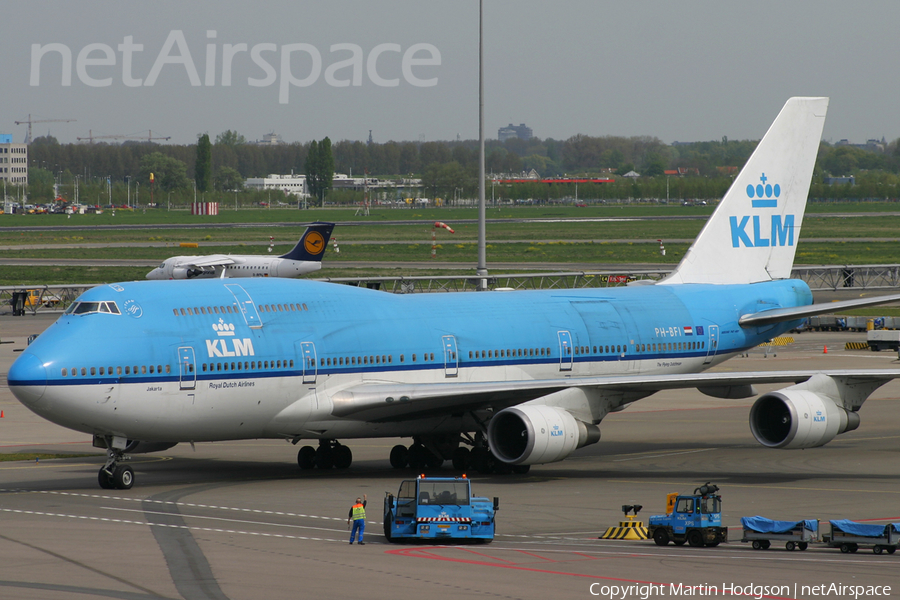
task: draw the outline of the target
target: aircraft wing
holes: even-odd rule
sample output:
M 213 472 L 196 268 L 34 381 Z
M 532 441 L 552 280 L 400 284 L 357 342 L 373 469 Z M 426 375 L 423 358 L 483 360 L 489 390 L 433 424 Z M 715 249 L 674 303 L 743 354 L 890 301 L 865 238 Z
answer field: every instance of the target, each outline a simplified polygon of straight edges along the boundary
M 183 263 L 179 266 L 185 266 L 189 268 L 195 268 L 204 269 L 212 267 L 224 266 L 234 264 L 236 262 L 233 258 L 223 255 L 211 255 L 213 256 L 202 257 L 198 257 L 198 260 L 193 261 L 190 263 Z
M 802 383 L 818 373 L 856 383 L 871 382 L 886 382 L 900 377 L 900 370 L 869 370 L 850 369 L 844 370 L 680 374 L 670 375 L 647 375 L 596 377 L 578 377 L 544 380 L 521 380 L 517 381 L 404 384 L 386 382 L 361 384 L 338 392 L 332 396 L 334 416 L 374 422 L 402 421 L 449 412 L 463 412 L 488 408 L 501 409 L 520 404 L 567 388 L 580 387 L 605 389 L 611 392 L 630 392 L 648 395 L 661 390 L 690 388 L 717 389 L 775 383 Z
M 739 323 L 742 327 L 765 325 L 813 316 L 856 308 L 880 305 L 900 301 L 900 294 L 895 294 L 868 298 L 864 298 L 826 303 L 822 303 L 805 306 L 773 309 L 746 315 L 740 318 Z

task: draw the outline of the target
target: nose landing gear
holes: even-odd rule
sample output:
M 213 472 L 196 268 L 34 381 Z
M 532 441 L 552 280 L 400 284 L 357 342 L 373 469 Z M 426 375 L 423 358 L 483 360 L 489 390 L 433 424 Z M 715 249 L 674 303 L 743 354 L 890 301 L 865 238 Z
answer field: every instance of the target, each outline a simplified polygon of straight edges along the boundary
M 106 463 L 98 472 L 98 483 L 102 489 L 117 489 L 124 490 L 131 489 L 134 483 L 134 471 L 130 466 L 117 464 L 121 461 L 128 459 L 122 452 L 109 447 L 107 453 L 108 457 Z

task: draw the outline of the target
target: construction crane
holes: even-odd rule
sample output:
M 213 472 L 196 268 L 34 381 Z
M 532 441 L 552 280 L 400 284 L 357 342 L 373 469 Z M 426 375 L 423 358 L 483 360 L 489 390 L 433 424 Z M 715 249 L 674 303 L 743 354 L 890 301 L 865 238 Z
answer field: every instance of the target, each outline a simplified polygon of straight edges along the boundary
M 23 124 L 27 124 L 27 132 L 25 140 L 25 144 L 30 144 L 32 140 L 32 124 L 35 123 L 60 122 L 74 122 L 74 119 L 32 119 L 30 113 L 27 120 L 23 121 L 15 121 L 15 125 Z
M 170 136 L 162 137 L 154 137 L 152 134 L 152 130 L 148 130 L 148 133 L 145 137 L 143 134 L 139 135 L 133 134 L 123 134 L 103 135 L 95 136 L 92 134 L 92 130 L 89 130 L 89 137 L 77 137 L 78 141 L 88 140 L 90 144 L 99 139 L 139 139 L 151 142 L 155 140 L 168 140 L 172 138 Z

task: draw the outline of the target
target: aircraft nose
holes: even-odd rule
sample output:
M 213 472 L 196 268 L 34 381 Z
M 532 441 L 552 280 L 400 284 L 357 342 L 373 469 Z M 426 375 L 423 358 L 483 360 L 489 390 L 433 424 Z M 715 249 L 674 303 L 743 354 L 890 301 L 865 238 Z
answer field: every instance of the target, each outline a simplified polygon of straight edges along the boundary
M 161 278 L 160 275 L 159 268 L 156 268 L 152 270 L 146 275 L 146 279 L 151 280 L 157 280 Z
M 43 396 L 46 388 L 47 378 L 47 372 L 43 363 L 35 354 L 25 353 L 20 356 L 11 366 L 7 376 L 9 388 L 19 401 L 28 406 L 35 406 Z

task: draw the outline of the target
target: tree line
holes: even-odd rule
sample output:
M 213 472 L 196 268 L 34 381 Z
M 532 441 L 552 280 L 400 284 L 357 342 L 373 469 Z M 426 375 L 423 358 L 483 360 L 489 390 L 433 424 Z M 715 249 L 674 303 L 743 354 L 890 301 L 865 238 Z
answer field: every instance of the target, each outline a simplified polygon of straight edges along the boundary
M 357 176 L 422 178 L 424 197 L 473 197 L 477 191 L 478 149 L 477 140 L 367 143 L 347 140 L 329 143 L 331 156 L 324 162 L 320 150 L 327 140 L 267 146 L 250 143 L 240 134 L 228 129 L 210 143 L 208 136 L 198 136 L 198 145 L 162 145 L 148 142 L 60 144 L 51 136 L 36 138 L 29 148 L 30 176 L 29 197 L 41 199 L 51 196 L 53 182 L 72 187 L 77 179 L 82 185 L 141 187 L 146 192 L 151 172 L 155 174 L 155 190 L 180 197 L 192 196 L 196 185 L 202 193 L 241 191 L 244 178 L 279 174 L 337 172 Z M 494 195 L 511 199 L 598 198 L 717 198 L 727 189 L 734 171 L 745 163 L 758 142 L 723 140 L 668 145 L 654 137 L 633 137 L 576 135 L 566 140 L 542 139 L 486 140 L 486 173 L 512 175 L 533 170 L 543 177 L 615 174 L 616 183 L 573 188 L 560 184 L 522 184 L 493 189 Z M 900 144 L 896 140 L 879 153 L 845 145 L 821 144 L 816 167 L 812 197 L 897 197 L 900 168 Z M 820 187 L 823 176 L 856 176 L 856 185 L 838 191 L 834 186 Z M 310 179 L 320 202 L 331 184 L 317 175 Z M 360 201 L 362 194 L 329 192 L 329 201 Z M 679 168 L 690 169 L 693 177 L 665 177 L 665 172 Z M 621 175 L 634 169 L 643 176 L 638 181 L 622 180 Z

